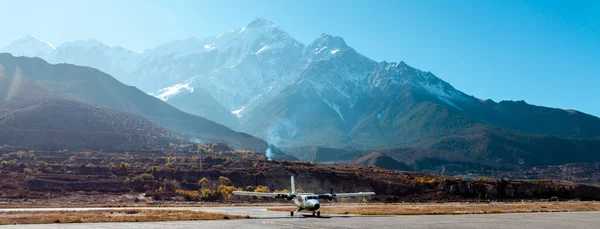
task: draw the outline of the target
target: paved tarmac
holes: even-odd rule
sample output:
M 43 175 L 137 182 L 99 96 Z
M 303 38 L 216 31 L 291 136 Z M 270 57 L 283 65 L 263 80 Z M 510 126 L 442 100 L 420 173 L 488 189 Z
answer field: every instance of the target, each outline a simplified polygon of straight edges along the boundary
M 275 212 L 267 211 L 265 207 L 191 207 L 187 208 L 166 208 L 170 209 L 185 209 L 241 215 L 248 215 L 256 219 L 197 221 L 123 223 L 93 223 L 71 224 L 21 225 L 2 226 L 8 228 L 63 228 L 68 229 L 99 228 L 103 229 L 118 228 L 170 229 L 175 228 L 302 228 L 410 228 L 420 229 L 443 228 L 455 229 L 504 228 L 536 228 L 559 229 L 568 228 L 595 229 L 600 228 L 600 212 L 543 213 L 496 214 L 476 215 L 436 215 L 414 216 L 382 216 L 330 215 L 319 218 L 298 216 L 291 217 L 285 212 Z M 32 209 L 35 210 L 100 210 L 104 208 L 84 209 Z M 0 209 L 0 211 L 13 211 L 17 209 Z M 27 209 L 18 209 L 20 211 Z

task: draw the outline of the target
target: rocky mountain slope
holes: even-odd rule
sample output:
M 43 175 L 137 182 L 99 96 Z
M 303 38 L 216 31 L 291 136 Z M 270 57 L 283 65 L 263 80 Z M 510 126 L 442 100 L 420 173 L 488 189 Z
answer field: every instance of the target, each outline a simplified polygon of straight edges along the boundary
M 6 145 L 39 149 L 103 149 L 112 150 L 148 149 L 154 147 L 168 147 L 171 142 L 177 144 L 185 141 L 171 133 L 140 116 L 100 106 L 79 102 L 60 94 L 50 91 L 39 85 L 37 81 L 26 78 L 20 68 L 12 69 L 6 69 L 0 66 L 0 145 Z
M 201 117 L 182 112 L 158 99 L 148 95 L 134 87 L 124 85 L 107 74 L 88 67 L 80 67 L 67 64 L 51 65 L 40 59 L 36 58 L 14 57 L 8 54 L 0 54 L 0 65 L 2 65 L 6 75 L 10 75 L 20 69 L 23 78 L 38 82 L 41 86 L 54 92 L 66 95 L 75 100 L 86 103 L 104 106 L 117 110 L 139 115 L 166 129 L 183 134 L 189 140 L 203 142 L 223 142 L 239 149 L 249 149 L 259 152 L 265 152 L 267 145 L 265 141 L 246 134 L 233 131 L 223 126 Z
M 270 143 L 283 147 L 317 146 L 324 147 L 371 149 L 396 148 L 410 148 L 428 149 L 437 142 L 453 138 L 463 139 L 477 129 L 493 129 L 516 136 L 551 135 L 561 139 L 573 138 L 589 141 L 600 139 L 600 119 L 577 111 L 534 106 L 521 101 L 501 101 L 482 100 L 462 92 L 433 74 L 416 69 L 403 62 L 378 62 L 370 59 L 349 46 L 342 38 L 325 33 L 307 45 L 302 44 L 272 22 L 259 17 L 242 28 L 211 37 L 176 40 L 139 53 L 108 46 L 93 40 L 68 42 L 57 47 L 46 58 L 51 62 L 67 62 L 96 67 L 114 75 L 117 79 L 137 87 L 183 110 L 264 139 Z
M 411 169 L 409 166 L 405 164 L 395 160 L 392 158 L 382 153 L 378 152 L 374 152 L 372 153 L 357 159 L 354 163 L 357 164 L 367 165 L 380 167 L 381 168 L 395 170 L 410 171 Z

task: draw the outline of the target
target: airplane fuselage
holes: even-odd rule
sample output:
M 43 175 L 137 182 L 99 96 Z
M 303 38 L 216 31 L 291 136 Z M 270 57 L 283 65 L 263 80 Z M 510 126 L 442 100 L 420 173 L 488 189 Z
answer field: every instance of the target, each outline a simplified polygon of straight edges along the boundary
M 297 205 L 298 209 L 299 210 L 317 211 L 320 207 L 320 203 L 317 195 L 297 195 L 293 200 L 296 205 Z

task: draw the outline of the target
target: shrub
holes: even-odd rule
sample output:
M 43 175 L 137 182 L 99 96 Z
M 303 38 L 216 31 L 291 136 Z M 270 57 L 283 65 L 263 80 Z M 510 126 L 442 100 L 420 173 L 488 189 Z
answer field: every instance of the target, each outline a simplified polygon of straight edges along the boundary
M 141 174 L 137 176 L 132 179 L 133 182 L 140 182 L 146 180 L 154 180 L 155 178 L 152 174 L 144 173 L 142 174 Z
M 33 174 L 33 170 L 29 168 L 24 168 L 23 171 L 25 174 Z
M 152 174 L 145 173 L 138 175 L 144 180 L 154 180 L 155 178 Z
M 175 180 L 171 180 L 170 182 L 166 183 L 167 186 L 170 191 L 174 191 L 180 188 L 179 183 Z
M 200 200 L 201 197 L 199 192 L 197 191 L 191 191 L 178 189 L 177 191 L 176 189 L 176 194 L 184 197 L 186 201 L 196 201 Z
M 230 186 L 232 186 L 233 185 L 230 179 L 226 177 L 222 176 L 220 176 L 219 179 L 221 185 Z
M 197 184 L 198 184 L 198 186 L 202 189 L 207 189 L 208 187 L 208 185 L 210 181 L 205 177 L 203 177 L 203 178 L 199 180 Z
M 119 169 L 126 170 L 131 166 L 127 163 L 123 162 L 121 162 L 119 167 L 121 168 Z
M 39 168 L 46 168 L 48 165 L 49 164 L 43 161 L 39 161 L 37 164 Z
M 134 182 L 137 182 L 135 183 L 140 182 L 141 182 L 144 180 L 139 176 L 134 177 L 131 181 Z
M 284 190 L 274 190 L 275 193 L 289 193 L 291 192 L 286 189 L 282 189 Z
M 227 186 L 222 184 L 218 186 L 218 193 L 221 197 L 223 200 L 227 200 L 231 199 L 232 195 L 232 193 L 235 189 L 235 187 L 233 186 Z
M 213 190 L 207 189 L 202 189 L 201 192 L 202 198 L 203 200 L 212 201 L 217 200 L 218 198 L 217 192 Z
M 0 167 L 3 167 L 11 165 L 16 163 L 16 160 L 2 160 L 0 163 Z
M 270 192 L 270 188 L 267 186 L 258 185 L 255 189 L 254 192 Z M 257 197 L 258 199 L 262 199 L 262 197 Z

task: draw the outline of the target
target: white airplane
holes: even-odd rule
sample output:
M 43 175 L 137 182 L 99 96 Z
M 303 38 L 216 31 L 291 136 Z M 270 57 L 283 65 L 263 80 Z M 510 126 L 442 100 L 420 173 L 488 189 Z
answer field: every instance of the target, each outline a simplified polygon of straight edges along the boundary
M 312 215 L 320 216 L 320 211 L 317 211 L 320 207 L 319 199 L 326 199 L 331 200 L 337 197 L 355 197 L 375 195 L 374 192 L 343 193 L 333 193 L 333 188 L 329 194 L 300 193 L 296 193 L 294 178 L 292 175 L 291 180 L 291 193 L 275 193 L 257 192 L 235 191 L 233 193 L 234 195 L 247 196 L 271 197 L 276 198 L 283 198 L 289 200 L 293 200 L 297 207 L 297 211 L 291 211 L 289 215 L 293 217 L 295 212 L 298 212 L 303 210 L 312 211 Z

